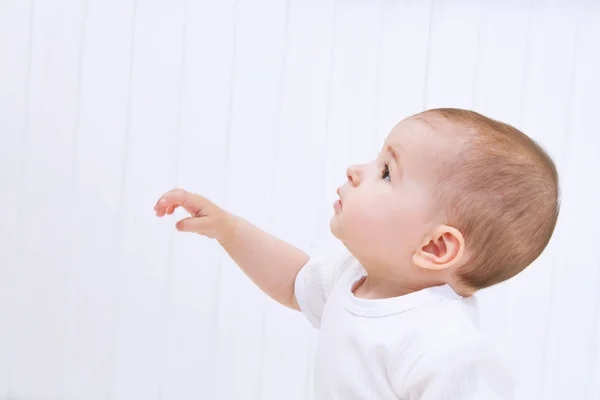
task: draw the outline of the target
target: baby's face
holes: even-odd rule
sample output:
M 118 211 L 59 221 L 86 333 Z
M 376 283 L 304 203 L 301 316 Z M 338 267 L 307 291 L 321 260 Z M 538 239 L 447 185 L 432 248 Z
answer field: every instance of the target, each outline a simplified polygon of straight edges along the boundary
M 436 144 L 436 136 L 431 127 L 422 121 L 411 119 L 406 119 L 395 126 L 388 136 L 380 153 L 376 159 L 367 163 L 349 167 L 347 171 L 347 182 L 337 190 L 341 200 L 334 205 L 335 213 L 331 220 L 330 226 L 333 234 L 344 243 L 349 250 L 358 256 L 392 265 L 405 264 L 420 246 L 425 235 L 437 223 L 432 218 L 430 206 L 432 197 L 436 166 L 439 162 L 441 147 Z

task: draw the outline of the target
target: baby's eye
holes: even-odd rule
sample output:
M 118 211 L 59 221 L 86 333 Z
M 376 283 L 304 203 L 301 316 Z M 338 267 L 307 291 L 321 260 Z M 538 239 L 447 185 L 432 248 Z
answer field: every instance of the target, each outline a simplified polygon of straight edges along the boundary
M 384 180 L 390 180 L 389 169 L 389 168 L 388 164 L 385 164 L 385 166 L 382 172 L 382 174 L 381 178 Z

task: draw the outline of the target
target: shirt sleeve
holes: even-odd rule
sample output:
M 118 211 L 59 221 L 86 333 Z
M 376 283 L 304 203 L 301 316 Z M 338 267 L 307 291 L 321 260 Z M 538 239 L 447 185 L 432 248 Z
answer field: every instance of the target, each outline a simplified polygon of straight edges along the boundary
M 321 323 L 321 319 L 329 295 L 335 283 L 342 274 L 351 260 L 351 256 L 346 250 L 332 253 L 311 257 L 298 273 L 295 280 L 294 287 L 294 294 L 300 309 L 314 327 L 318 329 Z
M 500 351 L 495 349 L 486 340 L 478 340 L 475 342 L 469 341 L 450 349 L 446 349 L 422 357 L 416 364 L 401 391 L 404 398 L 408 400 L 514 400 L 515 376 L 510 366 L 508 357 L 502 355 Z

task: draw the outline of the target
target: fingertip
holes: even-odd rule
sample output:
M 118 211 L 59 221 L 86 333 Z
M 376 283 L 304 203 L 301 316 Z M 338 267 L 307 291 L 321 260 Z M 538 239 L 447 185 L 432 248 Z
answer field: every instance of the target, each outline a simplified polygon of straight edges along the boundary
M 176 227 L 179 231 L 184 232 L 192 232 L 194 231 L 193 227 L 194 225 L 193 218 L 189 217 L 180 220 L 176 223 Z

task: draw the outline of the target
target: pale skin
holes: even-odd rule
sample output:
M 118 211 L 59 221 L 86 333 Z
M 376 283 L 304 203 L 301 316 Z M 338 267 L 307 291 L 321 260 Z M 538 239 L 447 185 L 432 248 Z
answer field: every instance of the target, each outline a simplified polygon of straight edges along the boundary
M 298 248 L 262 230 L 241 217 L 231 214 L 203 196 L 180 189 L 174 189 L 161 196 L 154 208 L 157 216 L 161 217 L 172 214 L 177 207 L 183 207 L 191 216 L 176 223 L 176 227 L 179 231 L 196 233 L 217 240 L 229 255 L 249 278 L 274 300 L 287 307 L 300 310 L 295 299 L 293 287 L 296 274 L 309 259 L 309 255 Z
M 469 290 L 461 287 L 454 281 L 452 271 L 461 266 L 465 259 L 464 238 L 458 230 L 445 224 L 443 212 L 431 216 L 430 203 L 436 164 L 444 148 L 435 137 L 431 127 L 419 120 L 405 119 L 390 132 L 378 157 L 369 163 L 348 167 L 346 184 L 337 189 L 340 199 L 334 206 L 334 214 L 330 223 L 332 232 L 358 260 L 367 272 L 367 276 L 354 290 L 355 296 L 368 299 L 377 299 L 399 296 L 429 287 L 447 284 L 463 295 L 471 294 Z M 230 213 L 203 196 L 180 189 L 174 189 L 161 196 L 154 207 L 157 216 L 171 215 L 178 206 L 184 208 L 191 216 L 176 223 L 177 230 L 195 233 L 217 240 L 242 271 L 269 296 L 286 307 L 299 310 L 294 294 L 294 282 L 297 274 L 311 257 L 304 251 L 262 230 L 243 218 Z

